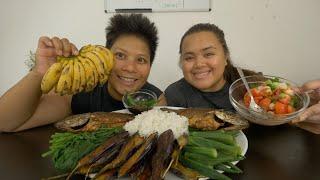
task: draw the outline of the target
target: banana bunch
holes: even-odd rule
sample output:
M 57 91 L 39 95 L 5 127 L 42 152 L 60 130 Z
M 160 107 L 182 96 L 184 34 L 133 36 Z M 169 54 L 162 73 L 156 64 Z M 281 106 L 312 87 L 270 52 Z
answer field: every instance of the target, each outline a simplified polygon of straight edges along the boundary
M 43 93 L 48 93 L 54 88 L 55 92 L 61 95 L 70 94 L 70 95 L 78 93 L 83 91 L 87 92 L 91 91 L 95 88 L 98 83 L 102 85 L 107 81 L 111 70 L 113 66 L 113 55 L 110 50 L 102 46 L 98 45 L 86 45 L 80 49 L 79 55 L 66 58 L 67 57 L 57 56 L 57 62 L 52 65 L 47 71 L 42 80 L 41 85 L 41 89 Z

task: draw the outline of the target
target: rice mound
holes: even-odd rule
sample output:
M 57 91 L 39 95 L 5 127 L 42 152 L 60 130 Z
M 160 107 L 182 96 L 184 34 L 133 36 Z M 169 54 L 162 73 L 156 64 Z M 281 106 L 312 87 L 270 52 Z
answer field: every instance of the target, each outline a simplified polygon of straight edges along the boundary
M 169 129 L 173 131 L 174 136 L 177 140 L 180 136 L 184 134 L 188 134 L 188 120 L 186 117 L 175 114 L 177 113 L 163 111 L 159 109 L 151 109 L 153 110 L 146 111 L 136 116 L 133 120 L 128 122 L 124 125 L 124 129 L 130 133 L 131 135 L 137 132 L 142 136 L 147 137 L 151 134 L 155 132 L 159 134 Z

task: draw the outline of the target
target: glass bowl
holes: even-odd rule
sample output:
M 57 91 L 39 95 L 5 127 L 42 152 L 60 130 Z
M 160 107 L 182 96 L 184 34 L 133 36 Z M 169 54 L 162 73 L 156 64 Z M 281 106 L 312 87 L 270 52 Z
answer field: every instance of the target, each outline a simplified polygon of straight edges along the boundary
M 151 109 L 156 105 L 157 101 L 157 95 L 153 92 L 149 90 L 143 89 L 138 91 L 125 94 L 122 99 L 123 104 L 125 108 L 129 110 L 131 113 L 135 114 L 139 114 L 144 111 L 150 110 Z
M 235 109 L 241 116 L 245 118 L 249 121 L 256 124 L 268 126 L 280 125 L 291 121 L 298 117 L 309 105 L 310 99 L 307 93 L 302 93 L 294 92 L 297 98 L 297 102 L 296 111 L 286 114 L 281 115 L 268 113 L 269 112 L 264 111 L 260 113 L 254 112 L 255 113 L 250 112 L 248 108 L 245 105 L 243 99 L 246 92 L 247 92 L 242 80 L 239 79 L 232 83 L 229 89 L 229 98 L 231 103 Z M 288 85 L 292 87 L 298 87 L 296 84 L 286 79 L 279 77 L 264 75 L 257 75 L 253 76 L 246 76 L 245 78 L 248 83 L 250 88 L 255 87 L 261 85 L 270 79 L 278 78 L 280 82 L 286 83 Z

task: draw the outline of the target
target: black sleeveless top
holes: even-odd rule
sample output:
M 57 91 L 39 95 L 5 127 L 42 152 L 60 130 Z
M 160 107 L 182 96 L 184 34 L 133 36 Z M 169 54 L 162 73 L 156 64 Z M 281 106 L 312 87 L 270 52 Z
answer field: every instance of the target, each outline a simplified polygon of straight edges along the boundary
M 71 103 L 72 114 L 78 114 L 90 112 L 98 112 L 100 111 L 109 112 L 117 110 L 120 110 L 125 108 L 121 101 L 116 100 L 112 98 L 107 89 L 107 83 L 101 86 L 99 84 L 93 91 L 89 92 L 83 92 L 73 95 Z M 147 82 L 141 89 L 145 89 L 150 90 L 156 93 L 158 97 L 162 94 L 161 90 L 155 86 Z

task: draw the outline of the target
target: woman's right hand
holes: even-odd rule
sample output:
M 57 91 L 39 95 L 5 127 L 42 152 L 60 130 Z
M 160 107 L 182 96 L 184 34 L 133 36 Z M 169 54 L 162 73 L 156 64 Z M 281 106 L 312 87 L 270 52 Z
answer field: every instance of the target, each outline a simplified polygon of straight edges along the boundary
M 68 39 L 64 38 L 61 39 L 57 37 L 50 38 L 45 36 L 39 38 L 38 45 L 36 52 L 35 59 L 36 57 L 36 63 L 34 69 L 33 67 L 33 71 L 35 71 L 39 73 L 43 76 L 51 65 L 56 62 L 56 57 L 58 56 L 62 56 L 67 57 L 71 55 L 78 55 L 78 51 L 74 44 L 70 43 Z

